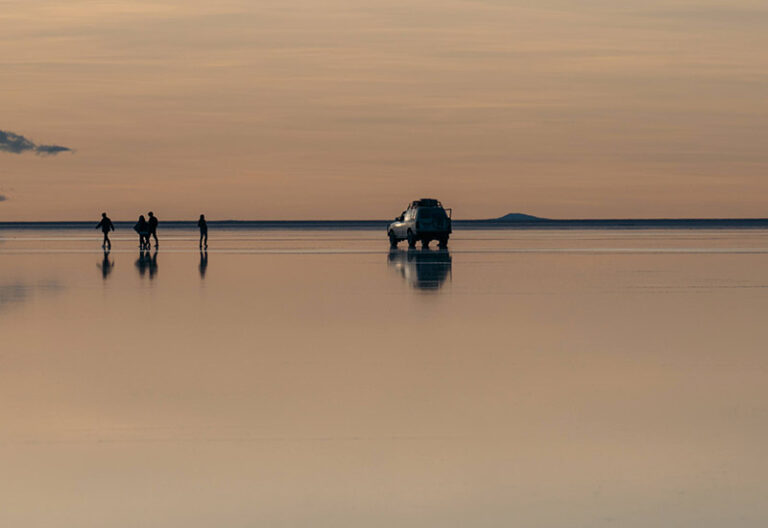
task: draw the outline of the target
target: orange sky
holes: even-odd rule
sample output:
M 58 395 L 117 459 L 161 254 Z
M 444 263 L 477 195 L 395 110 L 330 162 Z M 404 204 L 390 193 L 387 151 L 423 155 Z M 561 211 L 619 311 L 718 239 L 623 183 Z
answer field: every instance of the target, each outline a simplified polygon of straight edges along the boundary
M 147 1 L 3 1 L 0 13 L 0 129 L 20 134 L 40 144 L 64 145 L 77 151 L 53 156 L 0 153 L 0 221 L 90 219 L 106 209 L 114 219 L 132 219 L 151 208 L 163 219 L 193 219 L 203 211 L 211 219 L 389 218 L 415 197 L 437 196 L 461 218 L 495 217 L 513 211 L 552 217 L 768 216 L 768 148 L 768 8 L 759 1 L 561 0 L 371 0 Z

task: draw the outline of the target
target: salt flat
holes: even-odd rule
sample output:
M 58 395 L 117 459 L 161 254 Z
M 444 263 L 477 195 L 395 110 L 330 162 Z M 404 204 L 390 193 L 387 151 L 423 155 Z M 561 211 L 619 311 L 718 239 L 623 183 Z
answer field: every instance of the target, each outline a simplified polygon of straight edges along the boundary
M 768 230 L 467 231 L 455 233 L 449 251 L 389 251 L 385 235 L 376 231 L 264 230 L 211 231 L 209 251 L 200 253 L 195 231 L 162 230 L 160 251 L 139 252 L 134 236 L 118 230 L 110 254 L 101 252 L 99 234 L 80 230 L 0 230 L 0 525 L 25 527 L 476 526 L 764 526 L 768 520 L 768 463 L 763 453 L 768 439 L 767 328 L 768 298 Z

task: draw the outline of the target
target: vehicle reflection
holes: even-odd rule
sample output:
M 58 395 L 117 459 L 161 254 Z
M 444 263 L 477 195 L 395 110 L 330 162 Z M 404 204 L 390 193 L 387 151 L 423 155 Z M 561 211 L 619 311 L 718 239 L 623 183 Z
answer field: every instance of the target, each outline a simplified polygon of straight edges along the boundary
M 451 278 L 452 264 L 450 252 L 446 249 L 435 250 L 425 249 L 410 249 L 406 250 L 392 249 L 388 255 L 388 264 L 400 273 L 403 278 L 414 288 L 421 290 L 439 290 L 447 279 Z

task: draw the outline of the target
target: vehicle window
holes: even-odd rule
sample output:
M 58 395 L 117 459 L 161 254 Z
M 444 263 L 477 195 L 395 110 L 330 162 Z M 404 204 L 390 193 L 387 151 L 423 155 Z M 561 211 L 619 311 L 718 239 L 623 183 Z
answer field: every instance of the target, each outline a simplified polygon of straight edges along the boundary
M 419 208 L 419 218 L 425 220 L 441 220 L 445 218 L 446 214 L 442 208 Z

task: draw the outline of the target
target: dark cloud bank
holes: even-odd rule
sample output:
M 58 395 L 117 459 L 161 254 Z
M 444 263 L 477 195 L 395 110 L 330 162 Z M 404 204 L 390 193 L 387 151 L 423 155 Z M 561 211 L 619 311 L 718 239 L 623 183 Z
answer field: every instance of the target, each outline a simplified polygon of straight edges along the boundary
M 8 131 L 0 130 L 0 152 L 7 152 L 16 154 L 20 154 L 29 151 L 33 152 L 38 155 L 55 155 L 61 152 L 72 152 L 71 148 L 57 145 L 39 145 L 21 135 L 16 134 Z

